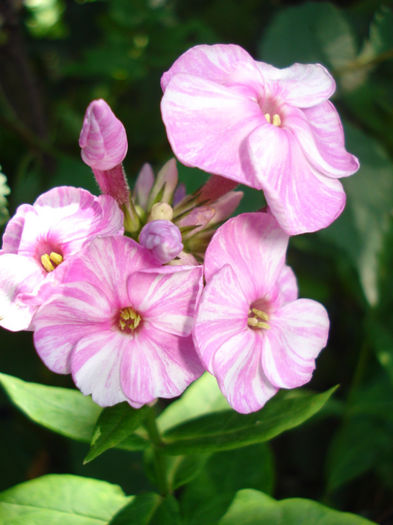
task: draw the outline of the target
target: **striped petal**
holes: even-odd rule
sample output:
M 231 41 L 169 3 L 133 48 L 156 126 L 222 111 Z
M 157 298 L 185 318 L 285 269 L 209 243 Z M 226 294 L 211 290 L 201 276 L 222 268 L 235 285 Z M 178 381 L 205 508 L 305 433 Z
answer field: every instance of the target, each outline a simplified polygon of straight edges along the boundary
M 270 330 L 265 331 L 265 335 L 262 354 L 262 363 L 264 372 L 271 383 L 280 388 L 292 388 L 301 386 L 309 381 L 315 368 L 315 360 L 322 349 L 326 346 L 329 328 L 329 320 L 325 308 L 318 302 L 308 299 L 300 299 L 284 306 L 269 319 Z
M 272 215 L 264 212 L 242 214 L 229 220 L 217 230 L 208 247 L 205 258 L 205 272 L 206 280 L 209 281 L 213 274 L 225 264 L 229 264 L 238 274 L 242 276 L 239 282 L 244 294 L 250 303 L 255 300 L 270 293 L 284 265 L 288 240 L 288 235 L 280 228 Z
M 193 324 L 196 305 L 203 286 L 201 266 L 183 267 L 172 266 L 157 270 L 135 272 L 128 278 L 128 292 L 132 305 L 141 315 L 144 321 L 161 330 L 175 335 L 184 336 L 190 335 Z
M 191 337 L 179 337 L 163 332 L 152 327 L 147 328 L 143 327 L 136 335 L 131 344 L 126 346 L 122 356 L 120 373 L 122 390 L 128 398 L 131 405 L 137 408 L 156 399 L 157 397 L 170 398 L 180 395 L 190 383 L 199 377 L 204 371 L 195 352 Z
M 272 213 L 282 228 L 290 235 L 316 231 L 328 226 L 340 215 L 344 208 L 346 199 L 345 193 L 339 181 L 322 175 L 316 171 L 304 156 L 296 139 L 289 130 L 270 125 L 258 127 L 248 138 L 247 151 L 248 161 L 253 170 L 260 187 L 264 191 L 265 197 Z

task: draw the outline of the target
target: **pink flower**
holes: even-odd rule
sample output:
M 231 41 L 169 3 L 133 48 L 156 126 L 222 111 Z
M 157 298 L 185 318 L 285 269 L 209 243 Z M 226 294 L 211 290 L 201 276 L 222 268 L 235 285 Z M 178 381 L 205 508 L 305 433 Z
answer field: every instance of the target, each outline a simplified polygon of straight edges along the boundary
M 118 236 L 95 239 L 77 256 L 67 266 L 63 276 L 63 283 L 49 301 L 42 306 L 35 317 L 34 341 L 38 353 L 48 368 L 57 373 L 66 374 L 71 372 L 75 384 L 85 395 L 92 394 L 93 400 L 103 406 L 109 406 L 127 400 L 133 407 L 138 408 L 158 397 L 170 398 L 180 395 L 187 386 L 204 372 L 193 347 L 191 333 L 195 308 L 202 286 L 202 267 L 160 267 L 146 249 L 127 237 Z
M 327 226 L 337 218 L 345 206 L 345 194 L 338 178 L 353 174 L 359 167 L 358 159 L 346 151 L 342 126 L 335 108 L 328 100 L 335 91 L 335 81 L 321 64 L 296 64 L 281 70 L 262 62 L 254 61 L 246 51 L 235 45 L 200 45 L 189 50 L 177 59 L 170 69 L 163 76 L 161 82 L 164 93 L 161 106 L 162 115 L 173 151 L 182 163 L 214 173 L 263 191 L 269 207 L 282 228 L 289 234 L 315 231 Z
M 293 388 L 303 385 L 311 379 L 316 357 L 327 342 L 329 323 L 327 313 L 322 305 L 310 299 L 298 299 L 296 279 L 290 267 L 284 265 L 288 238 L 269 213 L 258 212 L 243 214 L 231 219 L 218 229 L 206 251 L 205 264 L 205 275 L 207 284 L 199 304 L 194 330 L 194 340 L 200 359 L 209 372 L 215 376 L 223 393 L 232 407 L 239 412 L 246 413 L 258 410 L 281 388 Z
M 59 271 L 69 259 L 80 251 L 85 242 L 99 235 L 123 234 L 123 215 L 114 199 L 105 195 L 97 197 L 83 189 L 70 187 L 57 187 L 41 195 L 33 205 L 24 204 L 19 207 L 16 214 L 9 222 L 4 232 L 2 249 L 0 253 L 0 326 L 13 331 L 29 329 L 32 318 L 39 302 L 38 298 L 34 299 L 43 284 L 58 277 Z
M 179 228 L 169 220 L 154 220 L 145 224 L 140 233 L 139 240 L 142 246 L 143 246 L 149 250 L 159 263 L 163 264 L 167 263 L 176 257 L 183 250 L 182 237 Z
M 116 199 L 120 206 L 127 206 L 129 202 L 129 190 L 126 178 L 123 170 L 122 163 L 127 153 L 128 145 L 125 128 L 119 119 L 115 116 L 110 107 L 102 98 L 91 102 L 86 111 L 80 135 L 79 142 L 83 161 L 92 168 L 94 175 L 102 193 L 110 195 Z

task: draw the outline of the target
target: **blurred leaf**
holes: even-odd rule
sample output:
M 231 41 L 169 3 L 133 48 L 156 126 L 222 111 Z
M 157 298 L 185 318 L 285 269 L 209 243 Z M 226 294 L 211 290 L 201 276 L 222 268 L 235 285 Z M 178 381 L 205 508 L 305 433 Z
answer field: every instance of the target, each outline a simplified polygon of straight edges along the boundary
M 377 55 L 391 51 L 393 54 L 393 12 L 391 6 L 382 5 L 376 13 L 373 21 L 370 27 L 370 44 L 376 56 Z
M 347 205 L 342 215 L 328 228 L 322 231 L 318 235 L 330 240 L 347 252 L 359 274 L 361 282 L 366 297 L 371 306 L 378 302 L 378 255 L 382 248 L 384 236 L 388 229 L 388 218 L 393 209 L 393 165 L 386 153 L 375 140 L 349 125 L 346 128 L 347 146 L 349 150 L 359 157 L 361 166 L 359 172 L 350 178 L 342 180 L 347 194 Z
M 259 56 L 261 60 L 271 63 L 278 67 L 284 67 L 296 62 L 310 63 L 319 62 L 332 68 L 342 68 L 356 57 L 356 47 L 355 40 L 350 27 L 342 11 L 329 2 L 307 2 L 300 5 L 284 9 L 275 16 L 265 32 L 259 47 Z
M 173 455 L 194 452 L 206 452 L 228 450 L 267 441 L 287 430 L 299 425 L 308 419 L 322 408 L 337 387 L 319 394 L 296 390 L 281 392 L 268 402 L 264 408 L 258 412 L 247 415 L 239 414 L 232 410 L 218 412 L 213 414 L 204 415 L 170 429 L 163 436 L 165 446 L 163 450 L 167 453 Z
M 65 185 L 85 188 L 93 194 L 98 194 L 98 186 L 94 178 L 93 172 L 90 167 L 83 163 L 82 159 L 72 157 L 63 155 L 58 160 L 56 171 L 50 182 L 51 186 L 60 186 Z
M 119 486 L 92 479 L 69 475 L 48 475 L 18 485 L 5 491 L 0 494 L 0 522 L 4 525 L 19 525 L 48 523 L 53 524 L 58 523 L 64 525 L 93 525 L 106 524 L 119 509 L 129 501 Z
M 146 412 L 145 407 L 138 410 L 132 408 L 128 403 L 122 403 L 115 406 L 104 409 L 101 413 L 96 424 L 92 437 L 90 449 L 83 463 L 88 463 L 110 448 L 114 448 L 128 437 L 139 427 Z
M 393 389 L 386 375 L 381 373 L 372 383 L 355 392 L 347 409 L 347 414 L 343 424 L 335 434 L 329 448 L 328 459 L 326 463 L 327 479 L 327 487 L 330 492 L 336 490 L 341 486 L 362 474 L 383 464 L 390 463 L 391 455 L 391 438 L 393 430 Z
M 179 177 L 179 181 L 186 185 L 187 194 L 191 194 L 203 185 L 207 181 L 210 176 L 208 173 L 198 169 L 199 168 L 193 168 L 187 167 L 178 162 L 177 164 Z
M 171 461 L 167 473 L 170 486 L 173 491 L 182 486 L 187 484 L 198 475 L 203 468 L 208 458 L 208 455 L 194 455 L 190 454 L 185 456 L 167 456 L 167 460 Z
M 264 523 L 271 525 L 370 525 L 374 523 L 357 515 L 337 511 L 324 506 L 312 500 L 296 498 L 277 501 L 270 497 L 260 492 L 253 490 L 241 490 L 237 495 L 224 517 L 219 521 L 219 525 L 257 525 Z
M 385 327 L 380 321 L 373 319 L 367 323 L 367 330 L 369 337 L 373 342 L 373 346 L 380 364 L 386 371 L 390 378 L 391 382 L 393 386 L 393 336 L 391 328 Z
M 271 494 L 273 487 L 274 473 L 273 457 L 268 444 L 257 444 L 237 450 L 216 453 L 210 457 L 205 467 L 194 481 L 185 487 L 181 500 L 181 508 L 189 525 L 196 525 L 202 523 L 216 523 L 225 512 L 237 491 L 243 488 L 255 488 Z
M 110 521 L 109 525 L 180 525 L 181 521 L 177 501 L 171 496 L 164 498 L 155 493 L 149 493 L 137 496 Z
M 35 422 L 51 430 L 73 439 L 84 441 L 89 441 L 101 408 L 92 401 L 90 397 L 83 396 L 79 391 L 58 387 L 52 387 L 39 384 L 26 382 L 12 376 L 0 373 L 0 383 L 14 404 Z
M 225 398 L 219 389 L 216 380 L 213 376 L 206 372 L 196 381 L 182 394 L 181 398 L 171 403 L 160 415 L 157 420 L 158 427 L 161 433 L 166 431 L 174 426 L 199 416 L 212 412 L 216 412 L 228 408 L 228 404 Z

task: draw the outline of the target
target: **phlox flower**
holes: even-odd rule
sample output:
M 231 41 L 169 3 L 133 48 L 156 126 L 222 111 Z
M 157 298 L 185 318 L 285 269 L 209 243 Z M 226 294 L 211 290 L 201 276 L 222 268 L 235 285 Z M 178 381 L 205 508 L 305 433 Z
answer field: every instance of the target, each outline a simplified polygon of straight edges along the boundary
M 26 204 L 19 206 L 15 215 L 7 224 L 0 253 L 0 326 L 13 331 L 29 329 L 34 314 L 40 301 L 38 294 L 43 284 L 58 277 L 60 270 L 72 256 L 79 252 L 86 241 L 100 235 L 123 234 L 123 215 L 116 202 L 112 197 L 105 195 L 96 197 L 84 189 L 64 186 L 55 188 L 41 195 L 32 205 Z
M 335 90 L 335 81 L 321 64 L 295 64 L 281 70 L 268 64 L 256 61 L 238 45 L 197 45 L 181 55 L 162 77 L 161 84 L 164 92 L 161 109 L 169 141 L 176 156 L 184 165 L 197 167 L 263 191 L 270 209 L 282 228 L 290 235 L 315 231 L 327 226 L 337 218 L 345 206 L 345 194 L 338 178 L 353 174 L 359 167 L 358 159 L 345 150 L 343 129 L 337 111 L 329 100 Z
M 41 307 L 35 317 L 34 344 L 43 362 L 53 371 L 62 374 L 71 373 L 75 384 L 85 395 L 91 394 L 94 401 L 102 406 L 110 406 L 126 400 L 134 407 L 138 408 L 158 397 L 170 398 L 180 395 L 186 387 L 202 373 L 203 369 L 195 352 L 191 336 L 195 307 L 202 288 L 202 266 L 159 266 L 148 250 L 129 238 L 123 236 L 96 238 L 69 262 L 63 274 L 63 280 L 51 296 L 50 300 Z
M 327 342 L 329 323 L 326 311 L 320 303 L 309 299 L 298 299 L 296 279 L 290 267 L 285 264 L 288 237 L 269 213 L 258 212 L 243 214 L 229 220 L 217 230 L 206 251 L 204 270 L 207 283 L 199 304 L 194 330 L 194 340 L 199 357 L 208 371 L 216 377 L 220 388 L 232 407 L 239 412 L 248 413 L 258 410 L 281 388 L 288 389 L 301 386 L 310 380 L 315 366 L 315 359 Z
M 178 227 L 169 220 L 154 220 L 147 223 L 142 229 L 139 236 L 139 242 L 150 251 L 157 261 L 163 264 L 167 263 L 176 257 L 183 250 L 182 236 Z

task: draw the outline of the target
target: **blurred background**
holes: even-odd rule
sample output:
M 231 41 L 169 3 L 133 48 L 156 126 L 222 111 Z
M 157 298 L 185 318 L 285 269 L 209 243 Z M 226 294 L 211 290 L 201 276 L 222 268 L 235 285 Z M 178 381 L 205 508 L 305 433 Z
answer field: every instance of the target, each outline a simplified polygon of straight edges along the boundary
M 282 68 L 295 62 L 320 62 L 330 70 L 338 83 L 334 101 L 344 121 L 347 149 L 360 157 L 361 171 L 344 183 L 349 201 L 344 213 L 331 227 L 319 233 L 291 238 L 288 260 L 298 277 L 301 296 L 320 300 L 328 309 L 332 325 L 328 347 L 322 352 L 311 386 L 315 391 L 341 384 L 334 398 L 321 413 L 299 429 L 277 438 L 259 457 L 268 458 L 262 467 L 257 460 L 238 474 L 238 488 L 255 487 L 280 497 L 310 497 L 339 509 L 358 513 L 385 525 L 393 523 L 393 218 L 393 86 L 393 3 L 368 0 L 337 2 L 293 2 L 278 0 L 50 0 L 0 0 L 0 166 L 0 219 L 3 224 L 21 202 L 32 203 L 40 193 L 58 184 L 81 186 L 98 193 L 91 171 L 80 159 L 78 139 L 85 108 L 92 99 L 103 97 L 126 126 L 130 148 L 124 164 L 131 184 L 144 162 L 150 162 L 156 170 L 172 155 L 160 116 L 160 76 L 184 50 L 198 43 L 239 43 L 256 58 Z M 122 485 L 128 493 L 139 493 L 149 488 L 138 454 L 109 451 L 97 461 L 82 467 L 87 445 L 69 441 L 35 425 L 13 407 L 4 394 L 0 393 L 1 445 L 0 491 L 17 483 L 50 472 L 65 472 L 105 479 Z M 44 367 L 34 351 L 31 333 L 14 334 L 1 330 L 0 371 L 34 382 L 73 387 L 69 377 L 57 376 Z M 222 453 L 208 463 L 204 476 L 218 484 L 235 453 Z M 204 514 L 185 488 L 180 496 L 184 512 L 198 522 Z M 190 191 L 196 189 L 206 177 L 203 173 L 178 166 Z M 254 211 L 263 201 L 258 191 L 247 189 L 240 211 Z M 260 455 L 261 448 L 250 448 L 246 453 L 250 458 Z

